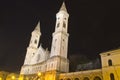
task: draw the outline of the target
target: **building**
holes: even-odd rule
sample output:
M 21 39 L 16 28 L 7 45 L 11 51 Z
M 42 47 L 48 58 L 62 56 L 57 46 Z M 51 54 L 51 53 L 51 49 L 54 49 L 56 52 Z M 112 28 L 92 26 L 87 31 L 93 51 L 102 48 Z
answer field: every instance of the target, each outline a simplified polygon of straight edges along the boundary
M 4 71 L 0 71 L 0 80 L 18 80 L 19 78 L 19 73 L 12 73 Z
M 9 73 L 5 71 L 0 71 L 0 80 L 6 80 L 6 78 Z
M 102 65 L 102 69 L 89 70 L 85 71 L 73 72 L 69 72 L 69 60 L 67 59 L 68 43 L 68 39 L 69 35 L 67 31 L 68 29 L 68 21 L 69 15 L 65 6 L 65 3 L 63 3 L 59 11 L 56 15 L 56 20 L 55 31 L 53 34 L 52 44 L 51 47 L 51 51 L 49 51 L 46 49 L 42 48 L 42 45 L 38 46 L 41 34 L 40 29 L 40 22 L 39 22 L 34 30 L 31 35 L 31 39 L 29 45 L 27 49 L 25 60 L 23 65 L 21 69 L 20 76 L 22 79 L 37 80 L 120 80 L 120 49 L 107 52 L 99 54 L 101 55 Z

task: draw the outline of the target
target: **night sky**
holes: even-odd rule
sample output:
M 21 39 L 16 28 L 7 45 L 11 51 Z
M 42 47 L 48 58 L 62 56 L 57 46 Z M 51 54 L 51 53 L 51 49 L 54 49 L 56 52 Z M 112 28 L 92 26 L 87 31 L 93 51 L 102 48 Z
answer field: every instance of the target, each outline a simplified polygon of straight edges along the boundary
M 52 34 L 54 31 L 55 26 L 56 14 L 59 10 L 62 4 L 63 0 L 11 0 L 1 0 L 0 3 L 0 70 L 13 71 L 19 71 L 21 66 L 23 65 L 24 59 L 26 54 L 26 50 L 29 44 L 31 33 L 34 29 L 36 26 L 38 21 L 42 22 L 41 23 L 41 32 L 42 34 L 40 43 L 42 43 L 43 48 L 49 48 L 49 51 L 50 50 L 52 38 Z M 117 1 L 112 1 L 112 2 L 105 0 L 67 0 L 65 1 L 68 12 L 70 16 L 69 16 L 68 31 L 70 35 L 69 38 L 69 42 L 68 57 L 71 55 L 77 55 L 75 56 L 82 54 L 86 56 L 90 59 L 92 60 L 97 58 L 101 52 L 107 51 L 113 49 L 119 48 L 120 46 L 120 13 L 120 9 L 118 5 L 119 5 Z

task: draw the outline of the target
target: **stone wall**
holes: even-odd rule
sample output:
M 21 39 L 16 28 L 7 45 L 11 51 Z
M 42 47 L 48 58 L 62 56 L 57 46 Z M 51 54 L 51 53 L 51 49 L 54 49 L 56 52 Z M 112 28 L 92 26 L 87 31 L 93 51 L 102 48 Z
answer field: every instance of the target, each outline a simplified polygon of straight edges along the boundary
M 59 75 L 59 80 L 103 80 L 102 75 L 102 73 L 101 69 L 98 69 L 94 70 L 90 70 L 77 72 L 65 73 Z

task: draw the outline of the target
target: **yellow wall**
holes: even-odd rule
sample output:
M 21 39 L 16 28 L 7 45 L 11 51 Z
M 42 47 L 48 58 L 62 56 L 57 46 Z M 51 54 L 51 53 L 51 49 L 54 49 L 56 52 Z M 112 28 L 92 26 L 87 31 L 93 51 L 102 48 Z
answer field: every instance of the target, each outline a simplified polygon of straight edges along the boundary
M 75 72 L 63 73 L 59 73 L 55 70 L 47 71 L 48 72 L 44 72 L 42 73 L 41 71 L 41 75 L 33 74 L 35 75 L 30 75 L 26 76 L 27 79 L 28 77 L 28 80 L 31 78 L 32 79 L 37 79 L 39 78 L 41 80 L 68 80 L 66 79 L 73 80 L 77 79 L 82 80 L 84 80 L 85 77 L 88 77 L 89 79 L 90 80 L 94 80 L 96 76 L 97 77 L 98 77 L 102 80 L 111 80 L 110 77 L 111 72 L 113 75 L 114 73 L 114 80 L 120 80 L 120 49 L 116 49 L 118 50 L 114 50 L 106 52 L 100 54 L 101 56 L 101 60 L 102 68 L 100 69 L 90 70 Z M 10 73 L 9 75 L 8 73 L 6 80 L 11 80 L 12 76 L 15 76 L 16 79 L 18 79 L 18 75 L 19 74 Z M 110 65 L 112 66 L 108 65 L 108 60 L 112 60 L 112 65 Z M 22 79 L 26 77 L 24 75 L 20 76 L 19 77 L 21 77 L 22 78 L 18 80 L 23 80 Z M 3 77 L 4 72 L 0 72 L 0 76 Z
M 115 49 L 117 50 L 114 50 L 106 52 L 100 54 L 101 56 L 102 67 L 102 71 L 103 79 L 106 80 L 111 80 L 110 76 L 111 72 L 114 76 L 114 79 L 116 80 L 120 80 L 120 49 Z M 108 60 L 111 60 L 112 61 L 112 65 L 110 67 Z
M 106 52 L 100 54 L 101 56 L 102 63 L 102 67 L 104 67 L 108 66 L 108 60 L 110 60 L 111 58 L 113 65 L 120 65 L 120 49 L 115 50 Z
M 112 66 L 110 67 L 102 68 L 102 73 L 104 80 L 112 80 L 110 78 L 110 74 L 113 73 L 114 75 L 115 80 L 120 80 L 120 66 Z
M 44 79 L 45 80 L 57 80 L 56 77 L 57 79 L 56 72 L 57 71 L 47 71 L 49 72 L 45 72 Z
M 10 73 L 9 76 L 8 74 L 6 80 L 15 80 L 19 79 L 19 75 L 14 73 Z
M 84 80 L 85 77 L 88 77 L 89 79 L 90 80 L 94 80 L 95 77 L 98 77 L 102 80 L 103 80 L 102 76 L 102 72 L 101 69 L 96 69 L 94 70 L 81 71 L 77 72 L 66 73 L 60 74 L 59 79 L 60 80 L 68 80 L 66 79 L 75 80 L 77 78 L 80 80 Z

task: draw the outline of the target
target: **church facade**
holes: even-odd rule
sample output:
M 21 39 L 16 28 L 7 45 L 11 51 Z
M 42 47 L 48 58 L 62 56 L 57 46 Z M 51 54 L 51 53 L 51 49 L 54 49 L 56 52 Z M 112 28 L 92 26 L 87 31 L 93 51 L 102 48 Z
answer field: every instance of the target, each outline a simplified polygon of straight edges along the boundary
M 68 43 L 68 36 L 69 38 L 68 29 L 68 21 L 69 15 L 65 6 L 65 3 L 63 3 L 59 11 L 56 15 L 56 20 L 55 31 L 52 36 L 53 36 L 52 40 L 51 51 L 47 51 L 49 50 L 43 48 L 40 44 L 40 46 L 38 46 L 40 41 L 41 34 L 40 29 L 40 22 L 39 22 L 34 30 L 31 34 L 31 39 L 29 45 L 27 49 L 25 60 L 23 66 L 21 67 L 20 78 L 24 80 L 28 79 L 29 80 L 120 80 L 120 49 L 113 51 L 103 53 L 99 54 L 101 55 L 102 69 L 91 70 L 85 71 L 73 72 L 69 72 L 69 60 L 67 59 Z

